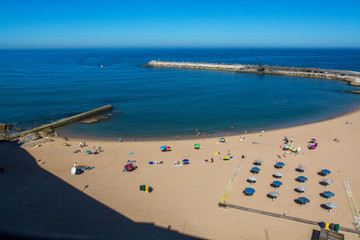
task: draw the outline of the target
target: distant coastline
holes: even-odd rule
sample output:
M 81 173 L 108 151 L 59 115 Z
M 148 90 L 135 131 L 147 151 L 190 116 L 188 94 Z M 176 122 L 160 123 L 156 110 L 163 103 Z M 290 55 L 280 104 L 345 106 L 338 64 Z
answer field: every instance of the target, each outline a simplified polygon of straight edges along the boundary
M 230 64 L 218 63 L 205 63 L 183 62 L 163 61 L 159 61 L 153 60 L 143 65 L 144 66 L 149 67 L 172 68 L 200 69 L 206 70 L 225 71 L 229 71 L 241 73 L 261 74 L 274 75 L 295 76 L 315 78 L 324 79 L 345 81 L 354 86 L 360 86 L 360 72 L 344 70 L 333 70 L 313 68 L 288 67 L 284 66 L 271 66 L 265 65 L 261 66 L 255 65 Z

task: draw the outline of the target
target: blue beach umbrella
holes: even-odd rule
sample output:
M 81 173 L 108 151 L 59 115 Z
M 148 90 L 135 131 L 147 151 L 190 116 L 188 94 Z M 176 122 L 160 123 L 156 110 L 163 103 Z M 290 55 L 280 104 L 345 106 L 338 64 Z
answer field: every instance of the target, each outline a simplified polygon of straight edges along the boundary
M 128 155 L 133 155 L 135 153 L 133 152 L 132 152 Z
M 276 188 L 280 187 L 283 183 L 279 181 L 275 181 L 271 184 Z
M 331 171 L 327 169 L 323 169 L 322 171 L 321 169 L 321 173 L 325 175 L 325 176 L 331 173 Z
M 249 196 L 249 197 L 255 193 L 255 190 L 252 188 L 245 188 L 244 191 L 245 194 Z
M 220 138 L 220 142 L 225 142 L 225 138 Z
M 335 194 L 330 191 L 324 191 L 323 194 L 326 198 L 330 198 L 335 196 Z
M 310 139 L 313 141 L 317 141 L 317 140 L 313 138 L 314 139 Z
M 286 150 L 292 148 L 288 145 L 286 145 L 282 148 Z
M 260 169 L 258 167 L 255 167 L 251 168 L 251 171 L 255 173 L 255 174 L 260 172 Z
M 282 162 L 277 162 L 275 165 L 276 168 L 281 168 L 286 165 Z
M 189 159 L 185 159 L 181 161 L 184 163 L 185 164 L 189 164 Z
M 299 181 L 304 182 L 308 180 L 306 177 L 302 176 L 298 176 L 298 178 L 297 178 Z
M 161 151 L 162 150 L 165 150 L 166 148 L 166 146 L 160 146 Z
M 305 197 L 300 197 L 297 199 L 300 203 L 302 207 L 303 205 L 310 202 L 310 200 Z

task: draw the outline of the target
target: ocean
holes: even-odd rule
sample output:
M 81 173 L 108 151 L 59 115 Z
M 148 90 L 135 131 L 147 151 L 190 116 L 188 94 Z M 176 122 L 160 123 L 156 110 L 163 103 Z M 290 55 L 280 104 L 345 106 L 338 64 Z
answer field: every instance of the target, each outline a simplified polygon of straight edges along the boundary
M 341 91 L 359 89 L 340 81 L 295 77 L 248 74 L 202 70 L 157 68 L 141 66 L 152 60 L 250 64 L 258 64 L 250 51 L 254 51 L 262 65 L 272 65 L 337 69 L 360 71 L 360 49 L 195 49 L 188 48 L 166 49 L 56 49 L 24 50 L 0 50 L 0 122 L 27 129 L 34 126 L 48 123 L 109 104 L 114 106 L 111 120 L 89 125 L 80 123 L 69 124 L 58 131 L 61 135 L 111 139 L 119 138 L 144 140 L 161 138 L 188 137 L 196 135 L 196 131 L 212 136 L 266 130 L 304 124 L 329 119 L 354 110 L 360 106 L 360 95 L 345 93 Z

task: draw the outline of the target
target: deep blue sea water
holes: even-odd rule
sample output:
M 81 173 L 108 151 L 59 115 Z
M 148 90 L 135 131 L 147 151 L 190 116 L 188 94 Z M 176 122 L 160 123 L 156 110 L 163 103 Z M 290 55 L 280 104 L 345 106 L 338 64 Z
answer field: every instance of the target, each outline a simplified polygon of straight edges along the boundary
M 196 129 L 207 134 L 217 134 L 264 130 L 308 123 L 328 119 L 353 110 L 360 106 L 360 95 L 341 92 L 343 90 L 360 90 L 339 81 L 292 77 L 233 73 L 201 70 L 154 68 L 140 66 L 152 60 L 159 60 L 251 64 L 257 63 L 250 49 L 54 49 L 52 50 L 0 50 L 0 123 L 8 123 L 20 127 L 30 128 L 36 124 L 44 124 L 105 105 L 111 104 L 115 107 L 112 120 L 90 125 L 75 123 L 62 128 L 60 132 L 69 136 L 105 137 L 137 139 L 194 135 Z M 360 49 L 254 49 L 262 65 L 273 65 L 307 67 L 316 67 L 326 69 L 339 69 L 360 71 Z

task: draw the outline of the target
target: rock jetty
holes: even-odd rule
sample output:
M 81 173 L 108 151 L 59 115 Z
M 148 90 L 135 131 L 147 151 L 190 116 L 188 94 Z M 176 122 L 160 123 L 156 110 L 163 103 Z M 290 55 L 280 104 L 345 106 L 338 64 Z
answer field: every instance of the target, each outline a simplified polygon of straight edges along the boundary
M 217 63 L 203 63 L 181 62 L 161 61 L 157 61 L 153 60 L 143 65 L 144 66 L 151 67 L 174 68 L 199 69 L 221 71 L 229 71 L 241 73 L 263 74 L 276 75 L 295 76 L 325 79 L 345 81 L 349 82 L 350 85 L 356 86 L 360 86 L 360 72 L 343 70 L 333 70 L 313 68 L 286 67 L 282 66 L 273 66 L 263 65 L 261 70 L 258 65 L 227 64 Z

